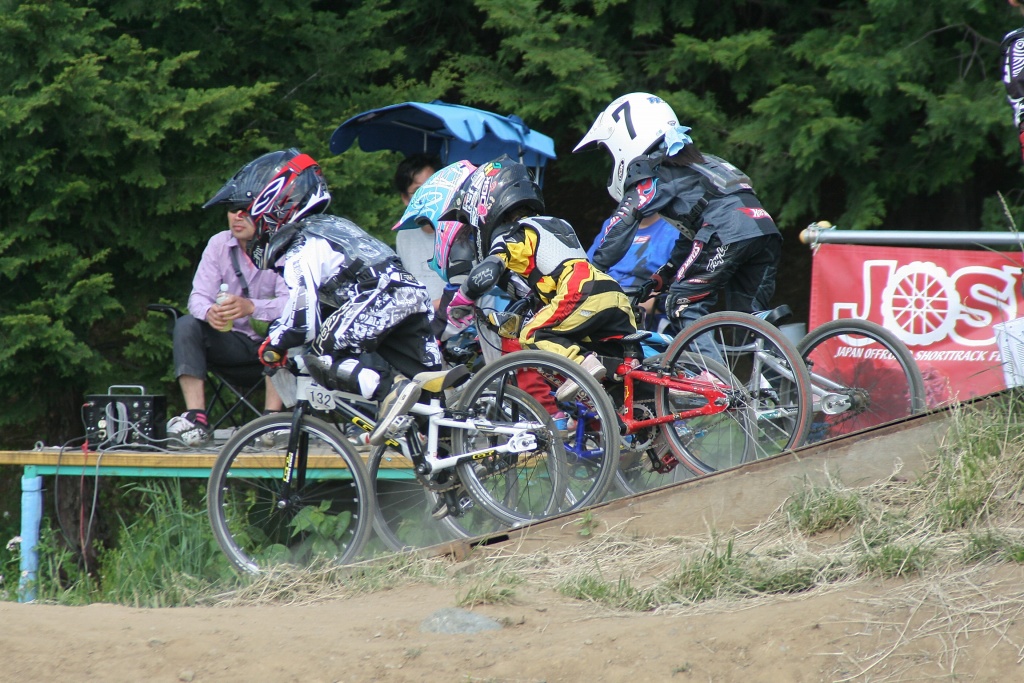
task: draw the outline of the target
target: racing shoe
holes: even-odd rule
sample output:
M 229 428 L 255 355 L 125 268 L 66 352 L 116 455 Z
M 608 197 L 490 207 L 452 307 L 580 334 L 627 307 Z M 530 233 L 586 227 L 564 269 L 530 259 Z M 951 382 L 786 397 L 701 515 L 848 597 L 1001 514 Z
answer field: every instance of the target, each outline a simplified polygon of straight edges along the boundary
M 407 420 L 399 420 L 398 418 L 405 416 L 418 399 L 421 393 L 422 389 L 418 382 L 400 375 L 396 378 L 391 390 L 381 403 L 378 414 L 380 416 L 377 425 L 370 435 L 369 440 L 370 445 L 375 447 L 383 444 L 387 439 L 396 437 L 395 428 L 401 426 L 411 426 Z
M 596 354 L 591 353 L 584 358 L 580 363 L 581 367 L 585 370 L 598 381 L 602 380 L 607 374 L 607 368 Z M 573 397 L 579 390 L 578 384 L 574 381 L 570 379 L 563 384 L 556 392 L 556 401 L 561 402 L 566 401 Z
M 173 417 L 167 424 L 167 433 L 169 438 L 178 440 L 186 446 L 197 447 L 210 443 L 212 437 L 206 412 L 202 410 L 189 410 L 179 416 Z
M 339 383 L 332 370 L 331 358 L 328 355 L 323 357 L 312 354 L 303 354 L 302 359 L 306 369 L 317 384 L 328 389 L 340 389 Z

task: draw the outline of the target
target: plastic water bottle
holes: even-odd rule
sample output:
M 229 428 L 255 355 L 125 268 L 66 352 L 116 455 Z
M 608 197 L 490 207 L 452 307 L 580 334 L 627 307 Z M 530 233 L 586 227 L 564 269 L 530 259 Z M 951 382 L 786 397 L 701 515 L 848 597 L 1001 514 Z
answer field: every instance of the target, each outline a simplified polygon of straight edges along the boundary
M 221 306 L 226 300 L 229 295 L 228 290 L 228 284 L 223 282 L 220 286 L 220 291 L 216 299 L 216 303 Z M 225 332 L 231 331 L 233 327 L 233 320 L 229 320 L 226 325 L 222 330 Z

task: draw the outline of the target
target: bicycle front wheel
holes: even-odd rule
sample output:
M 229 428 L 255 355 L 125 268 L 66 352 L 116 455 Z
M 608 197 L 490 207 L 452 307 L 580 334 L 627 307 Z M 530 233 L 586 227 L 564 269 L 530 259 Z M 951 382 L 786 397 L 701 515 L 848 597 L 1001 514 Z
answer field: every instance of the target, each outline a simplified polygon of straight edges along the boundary
M 670 450 L 683 464 L 699 474 L 713 472 L 782 453 L 803 443 L 811 424 L 811 384 L 808 370 L 791 342 L 775 327 L 752 315 L 726 311 L 705 316 L 679 333 L 664 355 L 664 366 L 670 370 L 682 367 L 721 387 L 729 402 L 726 411 L 661 425 Z M 676 412 L 678 408 L 667 390 L 656 391 L 655 402 L 658 416 Z
M 922 412 L 926 408 L 924 380 L 911 352 L 892 332 L 873 322 L 857 319 L 841 319 L 829 322 L 813 330 L 800 341 L 797 348 L 810 369 L 814 395 L 814 416 L 807 442 L 815 442 L 869 428 Z
M 416 477 L 412 460 L 401 452 L 386 444 L 373 449 L 369 463 L 369 473 L 374 486 L 375 499 L 374 526 L 377 535 L 389 550 L 398 552 L 434 545 L 453 539 L 445 525 L 431 516 L 439 501 L 437 495 L 424 487 Z
M 277 563 L 304 566 L 326 559 L 342 565 L 354 560 L 363 548 L 372 526 L 371 487 L 365 464 L 337 429 L 321 419 L 309 416 L 301 417 L 297 439 L 299 465 L 286 485 L 288 443 L 292 432 L 293 415 L 281 413 L 259 418 L 240 428 L 224 446 L 211 471 L 208 489 L 208 512 L 216 540 L 234 566 L 241 572 L 256 574 Z
M 517 351 L 483 367 L 467 385 L 459 400 L 459 410 L 488 420 L 510 424 L 523 419 L 540 423 L 544 428 L 537 431 L 538 450 L 518 455 L 499 454 L 461 463 L 458 467 L 460 480 L 474 500 L 492 515 L 507 524 L 514 525 L 599 502 L 608 493 L 618 464 L 619 448 L 618 422 L 612 405 L 598 382 L 575 362 L 548 351 Z M 461 430 L 453 430 L 453 453 L 460 454 L 507 442 L 508 437 L 498 437 L 484 428 L 471 433 Z M 579 388 L 575 395 L 563 401 L 555 400 L 557 389 L 571 379 Z

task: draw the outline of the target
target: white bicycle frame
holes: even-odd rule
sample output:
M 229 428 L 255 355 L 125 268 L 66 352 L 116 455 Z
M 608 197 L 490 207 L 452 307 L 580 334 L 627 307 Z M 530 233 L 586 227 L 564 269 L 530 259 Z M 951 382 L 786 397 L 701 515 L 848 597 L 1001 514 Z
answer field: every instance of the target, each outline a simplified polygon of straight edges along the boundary
M 440 404 L 440 400 L 434 397 L 428 405 L 417 403 L 410 410 L 410 414 L 428 416 L 428 429 L 427 442 L 422 457 L 431 472 L 452 468 L 467 459 L 478 460 L 495 455 L 510 453 L 523 453 L 536 450 L 538 445 L 536 431 L 549 428 L 538 422 L 519 421 L 511 425 L 496 425 L 489 420 L 476 418 L 456 419 L 445 416 L 446 410 Z M 366 402 L 363 398 L 345 392 L 328 389 L 317 384 L 306 374 L 297 377 L 297 395 L 308 402 L 313 409 L 327 412 L 338 411 L 363 418 L 371 429 L 374 421 L 350 405 L 353 399 Z M 482 433 L 507 435 L 511 437 L 505 444 L 473 451 L 441 457 L 438 448 L 440 427 L 446 427 Z M 403 440 L 397 442 L 407 457 L 412 457 L 408 444 Z

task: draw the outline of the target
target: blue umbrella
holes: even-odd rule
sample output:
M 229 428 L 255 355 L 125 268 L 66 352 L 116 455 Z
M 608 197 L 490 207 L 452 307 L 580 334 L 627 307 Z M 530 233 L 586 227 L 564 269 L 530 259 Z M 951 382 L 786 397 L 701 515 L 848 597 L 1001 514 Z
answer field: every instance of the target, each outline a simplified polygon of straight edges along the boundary
M 340 125 L 330 137 L 330 150 L 337 155 L 349 149 L 358 137 L 360 149 L 368 152 L 384 150 L 398 151 L 406 155 L 424 152 L 437 155 L 444 165 L 464 159 L 478 165 L 505 154 L 534 169 L 538 182 L 542 180 L 542 171 L 548 160 L 556 158 L 553 140 L 547 136 L 532 130 L 517 115 L 502 116 L 470 107 L 449 104 L 436 100 L 430 103 L 408 102 L 367 111 L 352 117 Z

